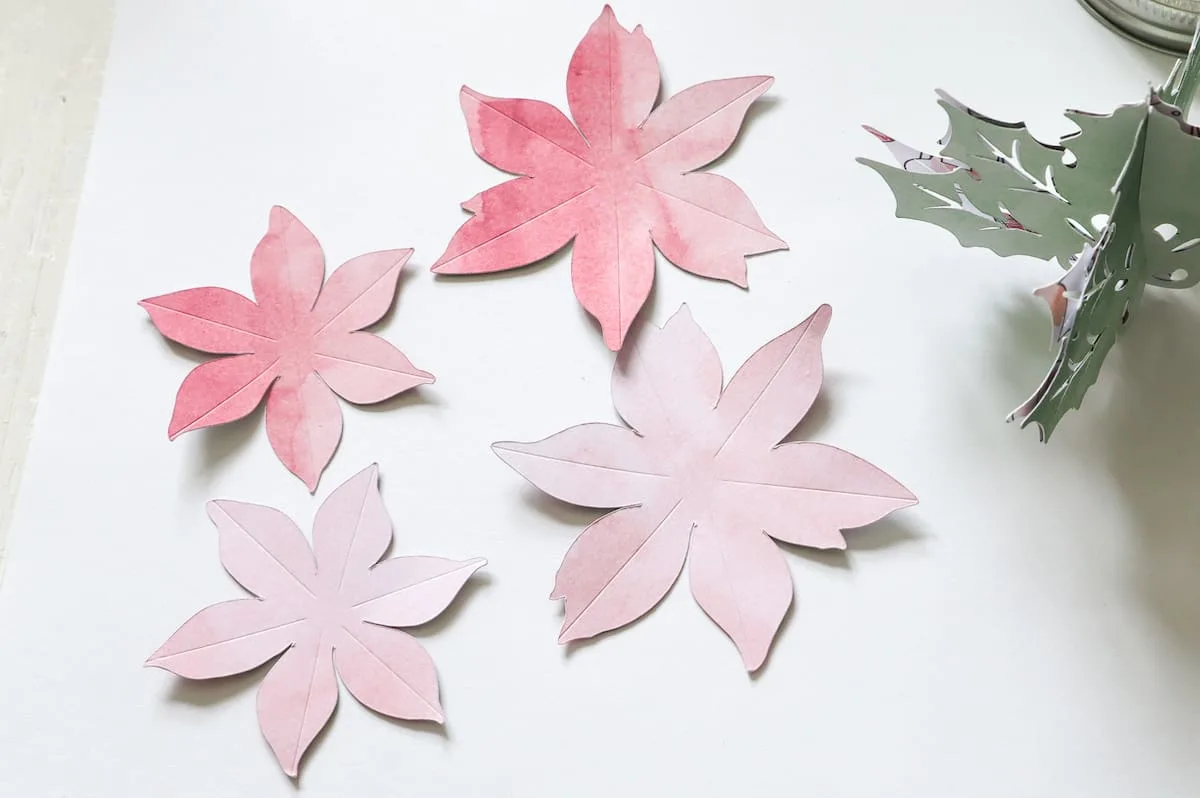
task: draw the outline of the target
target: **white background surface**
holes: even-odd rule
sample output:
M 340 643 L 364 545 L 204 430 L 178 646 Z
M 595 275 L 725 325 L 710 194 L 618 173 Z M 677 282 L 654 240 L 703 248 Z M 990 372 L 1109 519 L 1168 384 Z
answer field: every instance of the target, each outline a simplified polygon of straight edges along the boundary
M 913 488 L 923 504 L 852 535 L 849 555 L 789 552 L 797 601 L 760 676 L 747 679 L 734 648 L 693 603 L 683 581 L 645 621 L 567 653 L 555 644 L 560 609 L 546 598 L 569 541 L 594 515 L 543 499 L 488 451 L 493 439 L 535 439 L 581 421 L 614 419 L 606 382 L 612 358 L 571 293 L 566 252 L 531 270 L 475 281 L 434 280 L 427 270 L 463 218 L 455 205 L 502 178 L 472 155 L 457 104 L 457 87 L 564 103 L 565 65 L 601 4 L 526 0 L 501 3 L 159 3 L 121 2 L 95 140 L 0 601 L 0 796 L 432 796 L 793 795 L 913 798 L 1193 796 L 1200 781 L 1200 302 L 1153 291 L 1083 410 L 1067 418 L 1048 447 L 1002 420 L 1038 381 L 1049 361 L 1047 321 L 1028 291 L 1058 274 L 1052 265 L 960 249 L 948 232 L 895 218 L 886 186 L 852 157 L 885 154 L 857 125 L 865 120 L 915 144 L 932 144 L 945 128 L 931 90 L 940 86 L 999 118 L 1026 118 L 1044 139 L 1066 132 L 1063 107 L 1107 111 L 1165 75 L 1168 62 L 1116 39 L 1070 2 L 811 4 L 750 0 L 624 1 L 615 8 L 624 25 L 643 24 L 657 47 L 669 93 L 706 79 L 767 72 L 778 79 L 717 171 L 737 181 L 792 250 L 751 259 L 749 292 L 689 276 L 660 260 L 657 289 L 645 313 L 660 324 L 686 299 L 732 371 L 750 352 L 827 301 L 835 308 L 826 346 L 826 393 L 801 432 L 867 457 Z M 293 785 L 278 770 L 255 725 L 253 693 L 262 674 L 194 685 L 139 665 L 194 610 L 239 593 L 220 567 L 203 501 L 220 496 L 281 506 L 305 528 L 324 495 L 372 460 L 381 463 L 385 499 L 397 525 L 397 552 L 489 557 L 489 567 L 423 640 L 438 663 L 448 724 L 444 734 L 374 716 L 347 696 Z M 174 390 L 198 358 L 161 340 L 135 304 L 138 298 L 208 283 L 249 292 L 248 259 L 274 202 L 290 207 L 323 241 L 331 266 L 369 249 L 415 246 L 415 265 L 382 332 L 439 382 L 378 409 L 345 409 L 345 439 L 314 498 L 272 456 L 258 412 L 244 423 L 165 440 Z

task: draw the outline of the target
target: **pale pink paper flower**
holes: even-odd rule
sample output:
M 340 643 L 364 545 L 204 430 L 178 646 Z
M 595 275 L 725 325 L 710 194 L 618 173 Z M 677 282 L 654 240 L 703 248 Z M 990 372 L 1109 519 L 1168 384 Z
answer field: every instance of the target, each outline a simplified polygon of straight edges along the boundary
M 612 378 L 613 401 L 629 427 L 599 423 L 576 426 L 536 443 L 495 443 L 493 449 L 506 463 L 540 489 L 564 501 L 595 508 L 621 508 L 598 519 L 580 534 L 560 566 L 551 598 L 566 601 L 560 643 L 587 638 L 632 622 L 652 609 L 666 594 L 688 560 L 691 592 L 702 608 L 734 641 L 749 671 L 760 668 L 794 595 L 789 568 L 772 539 L 822 549 L 846 547 L 841 530 L 870 524 L 896 509 L 916 504 L 916 498 L 893 478 L 860 458 L 819 442 L 779 443 L 801 420 L 815 400 L 822 382 L 821 342 L 832 313 L 827 304 L 802 323 L 764 346 L 748 359 L 722 391 L 722 367 L 716 351 L 685 306 L 661 329 L 645 324 L 634 344 L 620 351 Z
M 191 618 L 145 663 L 190 679 L 212 679 L 248 671 L 283 653 L 266 674 L 258 693 L 257 709 L 260 728 L 284 771 L 294 778 L 305 750 L 330 719 L 338 700 L 338 677 L 359 702 L 377 712 L 396 718 L 443 722 L 436 669 L 427 652 L 413 637 L 392 627 L 413 627 L 434 619 L 450 604 L 472 573 L 485 564 L 483 558 L 458 562 L 424 555 L 381 559 L 392 542 L 392 528 L 378 490 L 378 469 L 373 464 L 334 491 L 319 508 L 314 523 L 312 548 L 292 520 L 274 508 L 231 501 L 211 501 L 207 510 L 219 533 L 220 560 L 230 575 L 254 596 L 212 605 Z
M 171 439 L 185 432 L 234 421 L 250 414 L 267 395 L 266 424 L 268 440 L 284 465 L 313 491 L 340 441 L 343 417 L 334 393 L 355 404 L 376 403 L 421 384 L 434 382 L 433 375 L 414 367 L 407 357 L 385 340 L 361 329 L 378 321 L 392 305 L 400 273 L 413 251 L 408 249 L 373 252 L 350 259 L 324 281 L 324 254 L 315 236 L 286 209 L 276 206 L 270 213 L 269 228 L 251 257 L 251 282 L 256 302 L 224 288 L 208 287 L 187 290 L 139 301 L 163 336 L 191 348 L 230 356 L 203 363 L 188 374 L 180 387 L 167 433 Z
M 580 304 L 600 322 L 608 348 L 618 350 L 649 292 L 654 279 L 654 245 L 672 262 L 690 272 L 747 286 L 745 256 L 787 248 L 764 224 L 748 198 L 734 182 L 712 173 L 697 172 L 731 147 L 749 106 L 770 87 L 774 78 L 759 76 L 710 81 L 687 88 L 654 108 L 661 84 L 657 56 L 640 26 L 629 32 L 620 25 L 607 5 L 572 55 L 567 74 L 567 98 L 575 124 L 552 105 L 534 100 L 493 98 L 463 87 L 460 98 L 475 152 L 487 162 L 518 177 L 481 193 L 461 206 L 473 215 L 454 236 L 432 271 L 443 274 L 477 274 L 521 267 L 552 254 L 573 240 L 572 281 Z

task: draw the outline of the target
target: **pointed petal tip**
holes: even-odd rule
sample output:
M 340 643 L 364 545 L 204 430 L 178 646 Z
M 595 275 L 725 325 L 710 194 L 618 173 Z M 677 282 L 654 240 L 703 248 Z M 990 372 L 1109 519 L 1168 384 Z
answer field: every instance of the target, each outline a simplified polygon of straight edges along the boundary
M 486 566 L 487 562 L 486 558 L 478 557 L 474 557 L 463 561 L 463 566 L 471 568 L 472 573 Z
M 511 455 L 516 455 L 522 453 L 526 445 L 519 442 L 511 441 L 501 441 L 492 444 L 491 448 L 494 454 L 508 466 L 515 470 L 519 470 L 510 458 Z
M 461 106 L 469 99 L 479 103 L 483 103 L 493 98 L 487 95 L 477 91 L 464 84 L 460 88 L 459 97 Z
M 749 677 L 758 671 L 765 662 L 765 655 L 756 662 L 743 657 L 743 663 Z
M 824 335 L 828 328 L 832 317 L 832 306 L 826 303 L 822 303 L 807 320 L 810 328 L 819 335 Z
M 402 270 L 405 268 L 415 252 L 414 248 L 402 248 L 394 250 L 397 257 L 397 260 L 393 267 Z
M 603 335 L 605 345 L 610 351 L 615 352 L 621 351 L 626 335 L 626 331 L 616 332 L 605 328 Z

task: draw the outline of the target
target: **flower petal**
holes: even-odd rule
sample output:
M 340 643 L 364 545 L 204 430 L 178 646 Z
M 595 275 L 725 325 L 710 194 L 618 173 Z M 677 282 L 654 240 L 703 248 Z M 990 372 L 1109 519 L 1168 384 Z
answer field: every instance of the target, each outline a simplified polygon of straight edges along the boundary
M 374 464 L 352 477 L 332 492 L 317 511 L 313 526 L 313 542 L 320 580 L 332 590 L 340 592 L 344 583 L 353 583 L 364 579 L 369 568 L 379 561 L 392 541 L 392 526 L 378 489 L 378 466 Z
M 792 601 L 793 591 L 789 569 L 775 543 L 761 532 L 751 529 L 733 529 L 701 522 L 693 532 L 689 563 L 689 580 L 693 596 L 710 618 L 720 626 L 737 646 L 748 671 L 755 671 L 763 664 L 776 633 Z
M 277 375 L 275 358 L 267 355 L 238 355 L 219 358 L 199 365 L 186 376 L 178 391 L 168 431 L 170 440 L 187 431 L 223 424 L 242 418 L 255 409 Z
M 642 325 L 636 338 L 618 353 L 611 381 L 613 401 L 618 413 L 630 426 L 664 446 L 675 440 L 683 443 L 701 433 L 710 422 L 711 415 L 720 397 L 723 384 L 722 366 L 718 355 L 710 340 L 695 322 L 687 306 L 683 304 L 661 329 L 651 324 Z
M 324 331 L 350 332 L 378 322 L 394 302 L 399 276 L 414 251 L 410 248 L 368 253 L 351 259 L 337 268 L 325 283 L 314 305 L 310 322 L 318 334 Z
M 258 304 L 275 328 L 292 326 L 313 308 L 324 279 L 324 254 L 316 238 L 297 218 L 284 208 L 275 205 L 270 212 L 268 230 L 255 249 L 251 259 L 251 284 Z
M 444 716 L 440 703 L 436 668 L 429 654 L 415 639 L 403 631 L 365 624 L 359 624 L 352 629 L 345 629 L 334 654 L 338 673 L 353 696 L 368 708 L 391 717 L 413 720 L 430 720 L 442 724 Z
M 632 431 L 617 425 L 593 423 L 575 426 L 535 443 L 501 442 L 493 444 L 493 451 L 508 465 L 541 490 L 561 500 L 588 507 L 609 508 L 630 505 L 649 500 L 670 484 L 669 476 L 657 469 L 654 449 Z
M 246 297 L 223 288 L 205 287 L 186 290 L 143 300 L 138 303 L 149 315 L 153 323 L 162 335 L 173 341 L 200 351 L 222 354 L 241 354 L 252 353 L 271 340 L 268 327 L 262 321 L 260 308 Z
M 572 250 L 572 281 L 575 294 L 581 304 L 601 325 L 606 345 L 613 351 L 619 350 L 631 325 L 647 299 L 654 280 L 655 258 L 647 224 L 642 213 L 624 204 L 613 203 L 595 203 L 585 225 L 581 226 Z
M 679 501 L 621 509 L 603 516 L 584 530 L 572 545 L 558 571 L 551 599 L 565 599 L 565 616 L 559 639 L 560 644 L 591 637 L 627 624 L 647 613 L 664 597 L 676 580 L 686 557 L 692 524 L 682 511 Z
M 656 245 L 671 262 L 685 270 L 704 277 L 725 280 L 746 288 L 746 256 L 784 249 L 787 245 L 767 229 L 745 193 L 732 181 L 712 173 L 694 173 L 664 177 L 647 189 L 653 193 L 656 213 L 650 229 Z
M 728 525 L 765 531 L 770 536 L 790 543 L 818 548 L 846 548 L 841 531 L 875 522 L 893 511 L 917 503 L 915 496 L 890 476 L 873 465 L 849 453 L 828 445 L 806 442 L 781 445 L 759 458 L 746 458 L 726 465 L 719 494 L 722 519 Z
M 638 144 L 639 160 L 656 171 L 680 173 L 698 169 L 716 159 L 730 147 L 737 135 L 749 106 L 771 86 L 775 79 L 765 75 L 709 81 L 690 87 L 668 99 L 653 112 L 641 128 Z
M 266 428 L 269 441 L 283 464 L 313 492 L 324 469 L 328 464 L 340 440 L 342 429 L 342 415 L 335 396 L 316 373 L 311 373 L 300 385 L 283 379 L 273 387 L 268 398 L 266 412 Z
M 334 669 L 331 641 L 325 639 L 314 629 L 286 653 L 268 672 L 258 692 L 257 709 L 260 728 L 285 773 L 293 778 L 297 776 L 299 763 L 306 750 L 331 717 L 338 700 L 337 678 Z
M 437 616 L 449 606 L 472 574 L 487 563 L 485 559 L 477 558 L 461 562 L 426 555 L 389 558 L 372 568 L 366 580 L 349 597 L 362 619 L 370 623 L 396 627 L 409 627 L 424 624 Z
M 259 505 L 223 500 L 209 501 L 206 506 L 209 517 L 218 530 L 220 558 L 225 570 L 247 590 L 263 598 L 295 599 L 311 596 L 316 583 L 316 565 L 311 549 L 303 534 L 292 520 L 276 509 Z
M 323 337 L 314 356 L 315 368 L 330 389 L 348 401 L 358 404 L 375 403 L 417 386 L 434 382 L 433 375 L 415 367 L 407 357 L 384 339 L 367 332 L 354 332 Z
M 567 95 L 572 115 L 592 147 L 610 151 L 614 148 L 614 139 L 643 123 L 653 107 L 659 91 L 660 79 L 658 62 L 652 45 L 639 25 L 631 34 L 618 23 L 610 6 L 606 5 L 574 52 L 568 68 Z
M 478 93 L 465 86 L 460 90 L 460 102 L 467 124 L 472 145 L 476 153 L 487 162 L 509 173 L 532 176 L 543 174 L 554 180 L 562 172 L 591 169 L 587 142 L 567 117 L 551 104 L 533 100 L 496 98 Z
M 519 177 L 485 191 L 466 203 L 476 213 L 458 229 L 442 255 L 432 268 L 435 273 L 460 275 L 487 273 L 525 266 L 549 256 L 567 244 L 575 234 L 585 209 L 581 207 L 589 203 L 593 184 L 580 180 L 559 180 Z
M 821 341 L 828 327 L 832 311 L 828 305 L 822 305 L 805 321 L 760 348 L 745 362 L 730 381 L 717 407 L 720 423 L 727 437 L 717 457 L 727 460 L 758 454 L 776 444 L 794 428 L 809 410 L 819 391 L 822 380 Z
M 184 678 L 195 679 L 217 678 L 244 672 L 257 667 L 286 649 L 301 634 L 306 618 L 285 604 L 247 598 L 215 604 L 202 610 L 187 621 L 145 662 L 147 666 L 162 668 Z

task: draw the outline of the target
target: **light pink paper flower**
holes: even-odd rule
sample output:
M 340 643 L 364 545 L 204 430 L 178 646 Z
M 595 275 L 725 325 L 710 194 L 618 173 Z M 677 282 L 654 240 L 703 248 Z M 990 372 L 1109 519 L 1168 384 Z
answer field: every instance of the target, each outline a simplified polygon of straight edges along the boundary
M 751 355 L 722 392 L 722 367 L 715 349 L 684 306 L 662 329 L 645 324 L 635 344 L 620 351 L 612 379 L 613 401 L 629 427 L 598 423 L 576 426 L 536 443 L 496 443 L 493 450 L 511 467 L 542 490 L 562 500 L 587 507 L 621 508 L 596 520 L 576 539 L 559 569 L 551 598 L 566 600 L 560 643 L 591 637 L 634 621 L 654 607 L 674 584 L 687 558 L 693 598 L 736 644 L 749 671 L 760 668 L 794 594 L 789 569 L 772 538 L 813 548 L 846 548 L 841 530 L 866 525 L 917 500 L 908 490 L 878 468 L 842 450 L 821 443 L 778 443 L 796 426 L 814 402 L 822 382 L 821 341 L 832 315 L 828 305 Z
M 234 421 L 250 414 L 267 395 L 266 422 L 268 440 L 284 465 L 314 491 L 340 440 L 343 419 L 334 393 L 355 404 L 372 404 L 434 379 L 384 339 L 359 330 L 380 320 L 393 302 L 399 276 L 413 250 L 407 249 L 373 252 L 348 260 L 324 282 L 324 255 L 316 237 L 287 210 L 276 206 L 270 213 L 269 228 L 251 257 L 251 281 L 256 302 L 224 288 L 210 287 L 191 289 L 140 301 L 158 330 L 170 340 L 205 352 L 233 355 L 203 363 L 188 374 L 179 389 L 168 431 L 171 440 L 185 432 Z
M 492 98 L 463 87 L 460 98 L 475 152 L 486 161 L 519 177 L 482 192 L 462 206 L 474 215 L 458 231 L 432 270 L 444 274 L 476 274 L 521 267 L 548 256 L 573 240 L 572 271 L 574 290 L 583 307 L 600 322 L 608 348 L 619 350 L 654 281 L 654 244 L 672 262 L 689 272 L 746 286 L 746 256 L 786 248 L 786 244 L 767 229 L 748 198 L 732 181 L 711 173 L 694 172 L 717 158 L 733 144 L 749 105 L 769 88 L 774 78 L 760 76 L 711 81 L 687 88 L 655 108 L 661 80 L 654 48 L 639 26 L 630 32 L 621 27 L 607 5 L 573 54 L 567 74 L 567 100 L 577 126 L 551 105 L 533 100 Z
M 292 520 L 273 508 L 230 501 L 211 501 L 207 510 L 218 531 L 221 563 L 233 578 L 255 596 L 212 605 L 191 618 L 145 663 L 190 679 L 208 679 L 246 672 L 283 653 L 268 671 L 259 690 L 257 706 L 260 728 L 286 774 L 295 777 L 304 751 L 330 719 L 338 699 L 338 676 L 355 698 L 370 709 L 395 718 L 443 722 L 435 665 L 423 647 L 411 636 L 392 627 L 414 627 L 436 618 L 452 601 L 471 574 L 486 563 L 482 558 L 459 562 L 434 557 L 412 556 L 380 560 L 392 542 L 392 528 L 378 490 L 377 467 L 373 465 L 334 491 L 318 510 L 314 523 L 312 549 Z

